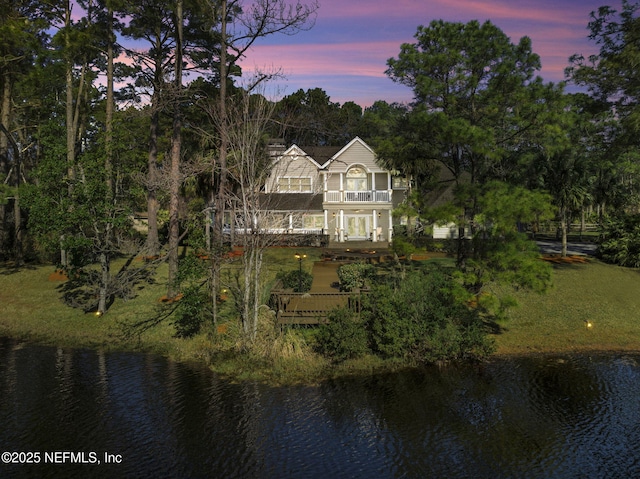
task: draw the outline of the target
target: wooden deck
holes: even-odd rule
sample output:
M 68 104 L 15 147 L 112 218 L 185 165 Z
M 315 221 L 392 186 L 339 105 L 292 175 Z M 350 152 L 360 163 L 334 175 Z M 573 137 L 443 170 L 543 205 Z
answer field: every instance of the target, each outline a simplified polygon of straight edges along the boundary
M 347 306 L 358 312 L 360 311 L 360 293 L 304 293 L 282 292 L 274 292 L 271 296 L 272 307 L 276 312 L 276 316 L 278 324 L 283 325 L 306 324 L 320 324 L 326 322 L 328 313 L 336 307 Z

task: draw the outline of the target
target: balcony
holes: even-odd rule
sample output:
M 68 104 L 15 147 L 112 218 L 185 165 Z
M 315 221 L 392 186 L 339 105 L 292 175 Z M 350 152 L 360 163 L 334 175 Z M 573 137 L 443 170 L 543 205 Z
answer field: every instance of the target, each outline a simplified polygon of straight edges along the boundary
M 391 200 L 391 195 L 389 190 L 350 191 L 337 191 L 334 190 L 330 191 L 326 191 L 324 195 L 324 203 L 389 203 Z

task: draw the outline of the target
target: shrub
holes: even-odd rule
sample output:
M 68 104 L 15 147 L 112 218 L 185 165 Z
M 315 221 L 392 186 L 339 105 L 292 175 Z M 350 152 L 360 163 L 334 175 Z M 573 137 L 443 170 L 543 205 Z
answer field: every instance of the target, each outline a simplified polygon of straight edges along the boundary
M 482 319 L 477 311 L 467 306 L 459 285 L 449 276 L 438 270 L 433 269 L 429 271 L 419 271 L 409 272 L 398 288 L 393 289 L 388 286 L 380 286 L 374 289 L 363 306 L 363 313 L 371 332 L 371 342 L 373 350 L 385 357 L 410 357 L 423 362 L 433 362 L 485 356 L 493 349 L 492 343 L 485 333 Z
M 317 345 L 317 350 L 322 354 L 338 361 L 359 357 L 364 355 L 369 351 L 367 335 L 365 324 L 357 318 L 354 312 L 348 308 L 336 308 L 328 314 L 328 323 L 321 326 L 316 337 Z
M 371 264 L 363 263 L 351 263 L 340 266 L 337 271 L 340 283 L 341 290 L 346 291 L 353 291 L 357 289 L 361 289 L 367 286 L 369 280 L 375 276 L 375 272 L 374 268 Z
M 210 312 L 209 303 L 210 305 L 210 299 L 209 295 L 197 286 L 192 286 L 184 290 L 182 298 L 178 302 L 175 314 L 174 324 L 177 337 L 186 338 L 191 337 L 199 333 L 206 319 L 207 312 Z
M 415 246 L 411 243 L 404 237 L 394 237 L 392 244 L 392 249 L 398 256 L 402 256 L 409 257 L 416 250 Z
M 628 267 L 640 267 L 640 215 L 634 214 L 621 214 L 621 215 L 608 219 L 603 226 L 603 231 L 601 240 L 598 251 L 598 256 L 604 261 L 610 263 Z
M 282 272 L 277 275 L 277 279 L 281 281 L 285 289 L 293 289 L 294 292 L 306 292 L 310 290 L 313 278 L 311 274 L 306 271 L 293 270 L 286 272 Z
M 467 304 L 471 296 L 454 277 L 437 268 L 407 271 L 402 281 L 396 284 L 381 284 L 374 284 L 371 293 L 363 295 L 360 317 L 348 308 L 335 309 L 329 316 L 329 323 L 320 327 L 317 338 L 318 352 L 338 360 L 354 358 L 371 352 L 385 358 L 401 358 L 430 363 L 454 360 L 484 358 L 494 350 L 494 344 L 486 332 L 480 308 L 471 307 Z

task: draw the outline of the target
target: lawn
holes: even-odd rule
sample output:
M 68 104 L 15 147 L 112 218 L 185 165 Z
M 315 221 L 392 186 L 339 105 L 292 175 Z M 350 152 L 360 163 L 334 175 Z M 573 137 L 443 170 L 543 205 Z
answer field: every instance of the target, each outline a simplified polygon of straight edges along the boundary
M 167 291 L 166 279 L 167 269 L 166 264 L 160 267 L 152 282 L 138 285 L 135 291 L 137 297 L 128 301 L 117 299 L 105 315 L 101 317 L 66 306 L 61 300 L 63 283 L 55 278 L 53 266 L 28 266 L 17 269 L 8 266 L 0 267 L 0 335 L 64 346 L 97 347 L 112 349 L 138 349 L 151 351 L 178 359 L 195 359 L 208 356 L 208 349 L 211 345 L 205 334 L 190 340 L 175 338 L 173 325 L 167 320 L 137 338 L 127 341 L 123 340 L 123 325 L 139 320 L 155 318 L 159 315 L 160 300 Z M 318 260 L 321 253 L 320 249 L 304 248 L 297 250 L 286 248 L 271 248 L 265 252 L 264 267 L 266 282 L 272 281 L 278 272 L 298 268 L 299 264 L 293 255 L 297 252 L 306 255 L 301 267 L 310 272 L 314 261 Z M 114 262 L 111 270 L 116 271 L 124 260 Z M 238 266 L 229 265 L 229 270 Z
M 606 265 L 594 259 L 585 264 L 554 265 L 554 288 L 543 296 L 523 291 L 516 294 L 520 306 L 511 311 L 508 319 L 501 323 L 501 332 L 495 335 L 498 355 L 515 354 L 593 351 L 640 350 L 640 271 Z M 160 297 L 167 292 L 163 278 L 166 274 L 166 266 L 161 268 L 154 283 L 141 286 L 137 291 L 137 297 L 129 301 L 117 300 L 105 316 L 100 317 L 67 307 L 60 300 L 62 282 L 49 280 L 54 269 L 52 265 L 16 269 L 0 266 L 0 335 L 29 339 L 65 346 L 99 347 L 149 350 L 178 359 L 195 359 L 208 357 L 212 345 L 205 334 L 190 340 L 173 338 L 174 329 L 170 321 L 166 321 L 143 335 L 139 341 L 122 342 L 120 324 L 156 316 Z M 293 255 L 297 251 L 286 248 L 275 248 L 265 253 L 265 270 L 271 279 L 281 270 L 295 269 L 299 266 Z M 308 248 L 298 252 L 308 255 L 301 266 L 309 272 L 314 261 L 319 259 L 322 250 Z M 587 328 L 585 321 L 589 321 L 593 327 Z
M 640 350 L 640 271 L 605 264 L 596 260 L 592 260 L 585 264 L 554 265 L 554 288 L 544 295 L 523 292 L 516 294 L 520 307 L 511 311 L 509 319 L 502 324 L 503 332 L 497 335 L 498 354 L 627 350 Z

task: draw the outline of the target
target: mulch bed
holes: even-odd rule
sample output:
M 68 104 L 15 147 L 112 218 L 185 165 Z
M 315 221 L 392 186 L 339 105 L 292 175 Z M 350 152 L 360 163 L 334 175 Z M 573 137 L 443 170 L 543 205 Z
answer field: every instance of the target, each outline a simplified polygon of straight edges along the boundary
M 585 264 L 590 261 L 588 257 L 580 255 L 572 255 L 564 257 L 560 255 L 545 255 L 541 258 L 545 261 L 555 264 Z
M 49 275 L 48 280 L 52 282 L 64 282 L 68 280 L 69 279 L 67 275 L 62 271 L 61 270 L 57 270 L 55 271 Z

